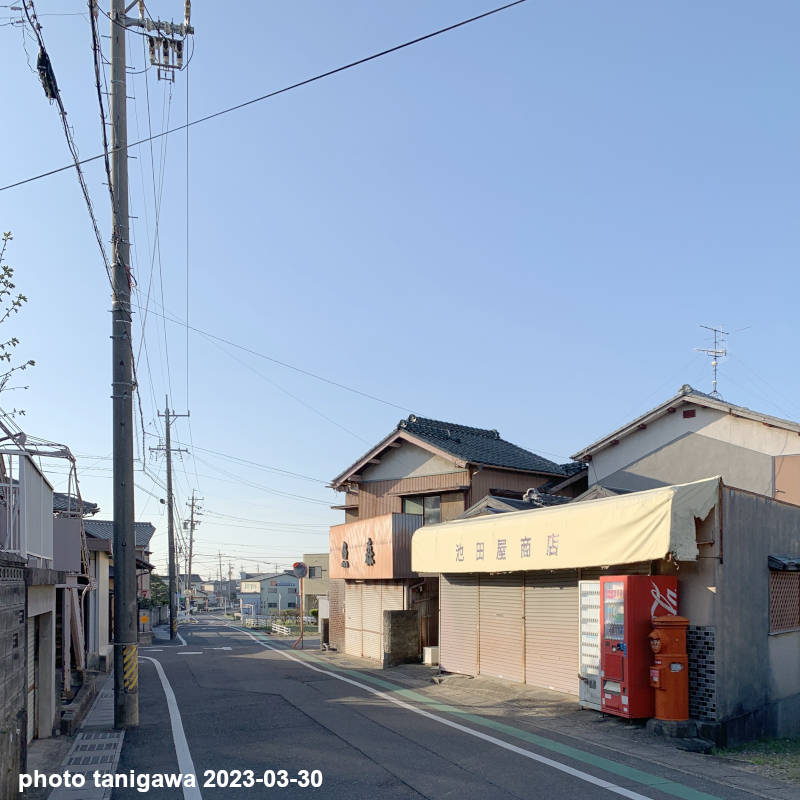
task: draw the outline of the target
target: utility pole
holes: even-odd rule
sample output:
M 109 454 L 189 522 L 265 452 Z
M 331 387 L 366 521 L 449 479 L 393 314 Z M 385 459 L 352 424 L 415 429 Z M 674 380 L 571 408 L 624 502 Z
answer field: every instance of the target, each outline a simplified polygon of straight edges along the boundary
M 177 592 L 176 555 L 174 529 L 174 501 L 172 485 L 172 452 L 188 452 L 185 448 L 172 449 L 171 444 L 171 424 L 174 419 L 180 417 L 188 417 L 190 413 L 178 414 L 169 410 L 169 400 L 167 396 L 165 403 L 165 411 L 163 415 L 159 411 L 159 417 L 165 417 L 165 445 L 151 448 L 151 452 L 166 452 L 167 476 L 168 541 L 169 559 L 170 626 L 170 639 L 174 640 L 177 636 Z
M 131 330 L 132 320 L 130 298 L 132 280 L 131 276 L 129 226 L 126 55 L 126 31 L 132 24 L 157 33 L 148 37 L 152 54 L 155 41 L 159 44 L 162 58 L 180 69 L 183 61 L 183 39 L 194 32 L 190 24 L 191 2 L 186 0 L 184 24 L 178 26 L 145 19 L 145 2 L 139 2 L 140 20 L 126 17 L 126 0 L 110 0 L 111 39 L 111 95 L 110 99 L 111 135 L 112 260 L 111 273 L 112 295 L 112 335 L 113 549 L 115 576 L 114 610 L 114 724 L 117 729 L 138 727 L 138 644 L 133 464 L 133 356 Z M 97 0 L 92 0 L 90 13 L 98 16 Z M 176 68 L 159 63 L 173 77 Z
M 198 505 L 198 501 L 204 498 L 195 498 L 195 491 L 193 491 L 191 501 L 187 504 L 190 508 L 189 535 L 188 562 L 188 579 L 190 586 L 191 584 L 194 533 L 196 526 L 201 524 L 199 520 L 196 520 L 196 516 L 201 516 L 200 512 L 202 507 Z M 189 595 L 187 594 L 186 606 L 187 612 L 190 610 L 190 604 Z
M 127 149 L 125 29 L 116 22 L 124 13 L 124 0 L 111 0 L 111 54 L 112 70 L 110 112 L 112 126 L 111 147 L 112 221 L 112 336 L 113 470 L 113 549 L 115 576 L 114 611 L 114 728 L 123 729 L 138 726 L 138 641 L 134 517 L 133 449 L 133 384 L 131 324 Z
M 228 603 L 230 604 L 232 603 L 231 592 L 232 570 L 232 565 L 230 561 L 228 563 L 228 572 L 227 591 L 227 595 Z

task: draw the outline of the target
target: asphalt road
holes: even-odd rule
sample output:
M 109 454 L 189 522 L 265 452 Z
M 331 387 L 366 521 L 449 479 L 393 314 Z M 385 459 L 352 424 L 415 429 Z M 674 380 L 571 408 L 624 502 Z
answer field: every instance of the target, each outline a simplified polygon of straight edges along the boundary
M 135 789 L 115 789 L 114 800 L 172 798 L 309 798 L 457 798 L 461 800 L 503 800 L 507 798 L 633 798 L 704 800 L 715 798 L 753 800 L 753 794 L 618 754 L 611 762 L 607 750 L 586 748 L 547 733 L 551 747 L 542 738 L 527 741 L 454 713 L 449 708 L 419 702 L 391 686 L 391 670 L 381 678 L 333 669 L 328 663 L 291 652 L 284 643 L 265 637 L 263 643 L 208 616 L 197 624 L 180 626 L 186 646 L 157 643 L 140 651 L 140 727 L 127 732 L 118 773 L 180 773 L 191 762 L 200 781 L 199 793 L 153 788 L 145 795 Z M 277 781 L 296 779 L 284 788 L 202 786 L 209 771 L 235 771 L 270 780 L 273 769 Z M 321 788 L 303 787 L 303 782 L 322 777 Z M 172 717 L 168 694 L 174 694 Z

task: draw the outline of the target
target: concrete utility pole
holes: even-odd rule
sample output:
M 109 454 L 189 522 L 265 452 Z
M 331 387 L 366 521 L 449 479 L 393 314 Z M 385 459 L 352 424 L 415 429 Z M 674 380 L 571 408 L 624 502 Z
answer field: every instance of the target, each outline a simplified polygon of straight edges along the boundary
M 175 71 L 183 67 L 183 39 L 194 31 L 190 24 L 191 2 L 186 0 L 184 25 L 177 25 L 144 19 L 145 5 L 139 2 L 140 19 L 126 17 L 125 0 L 110 0 L 111 35 L 111 90 L 110 105 L 111 129 L 112 259 L 112 335 L 113 549 L 115 576 L 114 609 L 114 724 L 118 730 L 138 726 L 138 645 L 133 465 L 133 357 L 131 331 L 131 270 L 129 246 L 129 226 L 126 57 L 126 33 L 128 27 L 137 26 L 156 33 L 149 37 L 151 61 L 174 80 Z M 92 0 L 90 13 L 97 14 L 97 0 Z M 157 49 L 159 54 L 156 61 L 153 54 Z
M 169 559 L 170 626 L 170 639 L 174 640 L 177 636 L 177 566 L 174 531 L 174 500 L 172 486 L 172 452 L 189 452 L 184 448 L 171 448 L 171 424 L 174 419 L 180 417 L 188 417 L 190 413 L 178 414 L 169 410 L 169 400 L 167 396 L 164 413 L 159 412 L 159 417 L 165 418 L 165 445 L 151 448 L 151 452 L 166 452 L 167 476 L 168 543 Z
M 114 611 L 114 721 L 116 729 L 138 726 L 138 644 L 134 512 L 133 453 L 133 384 L 131 331 L 129 231 L 127 152 L 125 28 L 116 21 L 124 15 L 124 0 L 111 0 L 111 54 L 112 70 L 110 112 L 112 125 L 111 148 L 112 216 L 112 365 L 113 441 L 113 550 L 115 574 Z
M 193 491 L 191 501 L 187 504 L 190 508 L 189 535 L 188 564 L 188 582 L 191 587 L 192 562 L 193 554 L 193 545 L 194 531 L 197 525 L 201 524 L 199 520 L 196 520 L 196 516 L 201 516 L 200 512 L 202 507 L 198 505 L 198 501 L 204 498 L 195 498 L 195 491 Z M 190 600 L 187 592 L 186 606 L 187 612 L 190 610 Z

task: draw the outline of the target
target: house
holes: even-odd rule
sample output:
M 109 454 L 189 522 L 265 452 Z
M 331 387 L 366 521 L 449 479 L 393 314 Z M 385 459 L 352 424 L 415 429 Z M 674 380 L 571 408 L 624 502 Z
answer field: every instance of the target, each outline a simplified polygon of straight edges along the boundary
M 697 480 L 719 474 L 726 485 L 800 505 L 800 423 L 774 417 L 742 407 L 684 385 L 673 397 L 579 451 L 572 457 L 588 466 L 588 485 L 617 493 Z
M 327 598 L 329 585 L 329 552 L 303 554 L 302 561 L 307 565 L 308 573 L 302 582 L 302 599 L 303 615 L 309 615 L 312 609 L 319 609 L 319 597 Z
M 144 599 L 150 597 L 150 574 L 154 568 L 149 559 L 151 555 L 150 541 L 156 529 L 150 522 L 134 522 L 135 534 L 136 563 L 137 585 L 137 597 Z M 87 536 L 97 540 L 103 540 L 113 546 L 113 520 L 84 519 L 84 528 Z M 113 565 L 111 575 L 113 579 Z M 109 554 L 112 549 L 108 549 Z
M 590 706 L 598 703 L 606 680 L 599 671 L 602 624 L 599 593 L 589 593 L 602 575 L 675 575 L 678 587 L 677 612 L 688 619 L 689 709 L 702 734 L 722 745 L 766 735 L 797 735 L 800 729 L 800 511 L 794 470 L 800 450 L 800 425 L 734 405 L 685 387 L 673 398 L 577 453 L 589 466 L 589 488 L 573 502 L 526 511 L 487 513 L 417 530 L 412 540 L 412 569 L 440 574 L 441 634 L 439 658 L 442 669 L 468 674 L 486 674 L 578 695 Z M 581 625 L 594 617 L 595 630 L 580 638 Z
M 400 421 L 393 431 L 332 480 L 331 486 L 344 494 L 344 503 L 334 507 L 344 512 L 345 522 L 330 529 L 330 644 L 350 654 L 382 661 L 383 655 L 383 610 L 418 610 L 420 626 L 420 648 L 438 642 L 438 578 L 420 576 L 411 568 L 410 547 L 412 534 L 420 527 L 454 519 L 487 494 L 507 494 L 521 498 L 531 488 L 574 496 L 585 489 L 585 472 L 580 465 L 567 468 L 503 439 L 497 430 L 482 429 L 412 415 Z
M 89 594 L 85 626 L 89 655 L 89 668 L 110 671 L 113 665 L 113 587 L 114 583 L 113 548 L 113 520 L 83 519 L 87 547 L 90 557 L 90 575 L 95 589 Z M 150 575 L 154 566 L 149 562 L 150 550 L 150 540 L 156 529 L 150 522 L 135 522 L 137 596 L 141 601 L 150 597 Z
M 290 572 L 282 572 L 269 574 L 257 574 L 245 579 L 241 578 L 241 587 L 239 596 L 243 617 L 248 616 L 277 614 L 283 611 L 298 608 L 299 584 L 299 579 Z

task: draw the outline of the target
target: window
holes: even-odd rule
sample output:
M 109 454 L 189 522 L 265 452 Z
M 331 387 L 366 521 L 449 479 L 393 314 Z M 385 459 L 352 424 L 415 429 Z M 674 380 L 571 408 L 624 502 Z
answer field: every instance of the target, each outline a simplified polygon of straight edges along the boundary
M 422 495 L 403 497 L 402 509 L 403 513 L 410 514 L 418 514 L 423 516 L 423 524 L 433 524 L 441 522 L 441 495 Z
M 294 602 L 289 602 L 288 604 L 288 608 L 296 608 L 296 603 Z
M 277 608 L 277 602 L 270 602 L 267 604 L 268 608 Z
M 770 594 L 770 633 L 775 633 L 792 630 L 800 629 L 800 572 L 796 571 L 770 570 L 769 590 Z
M 318 566 L 310 566 L 308 570 L 308 578 L 320 578 L 322 569 Z

